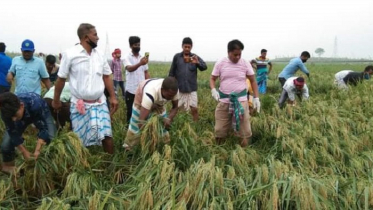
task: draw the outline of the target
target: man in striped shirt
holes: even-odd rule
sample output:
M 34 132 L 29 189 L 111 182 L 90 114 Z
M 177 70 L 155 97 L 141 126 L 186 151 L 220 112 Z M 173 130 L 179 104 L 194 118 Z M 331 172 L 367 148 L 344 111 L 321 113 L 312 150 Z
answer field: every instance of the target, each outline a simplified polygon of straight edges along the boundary
M 84 23 L 79 26 L 77 33 L 81 42 L 65 52 L 62 59 L 55 88 L 54 100 L 52 101 L 52 105 L 55 110 L 59 110 L 62 105 L 60 99 L 61 92 L 65 84 L 66 78 L 69 78 L 69 83 L 71 95 L 71 119 L 73 130 L 80 138 L 84 146 L 98 145 L 102 144 L 105 152 L 113 154 L 114 150 L 114 146 L 112 138 L 111 120 L 110 116 L 117 110 L 118 102 L 115 96 L 112 79 L 110 78 L 111 72 L 108 62 L 101 52 L 95 49 L 99 38 L 94 25 Z M 104 93 L 105 86 L 108 91 L 110 96 L 110 114 L 109 112 Z

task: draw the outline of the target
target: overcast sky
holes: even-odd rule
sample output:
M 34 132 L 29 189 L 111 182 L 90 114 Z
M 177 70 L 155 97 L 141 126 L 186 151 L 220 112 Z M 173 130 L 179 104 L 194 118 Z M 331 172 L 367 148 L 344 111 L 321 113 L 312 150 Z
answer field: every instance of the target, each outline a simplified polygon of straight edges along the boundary
M 141 53 L 150 52 L 150 60 L 171 60 L 174 54 L 181 51 L 181 42 L 184 37 L 191 37 L 194 43 L 192 51 L 208 61 L 215 61 L 220 58 L 227 55 L 227 43 L 233 39 L 240 39 L 245 45 L 243 56 L 247 60 L 259 55 L 262 48 L 268 49 L 268 58 L 274 58 L 280 56 L 297 56 L 305 49 L 315 56 L 314 50 L 319 47 L 325 50 L 324 56 L 332 56 L 334 51 L 335 37 L 337 37 L 337 56 L 342 57 L 365 58 L 373 58 L 373 0 L 340 0 L 336 1 L 326 0 L 279 0 L 261 1 L 243 0 L 239 1 L 231 0 L 224 1 L 220 0 L 211 1 L 201 0 L 156 0 L 122 1 L 107 0 L 103 1 L 71 0 L 52 1 L 48 0 L 10 0 L 1 2 L 0 23 L 0 42 L 5 42 L 9 51 L 20 52 L 21 42 L 26 38 L 33 40 L 37 52 L 59 54 L 79 41 L 76 32 L 80 23 L 90 23 L 96 26 L 100 39 L 97 48 L 105 52 L 107 33 L 109 38 L 110 52 L 115 48 L 122 48 L 122 55 L 129 52 L 128 36 L 136 35 L 141 37 Z

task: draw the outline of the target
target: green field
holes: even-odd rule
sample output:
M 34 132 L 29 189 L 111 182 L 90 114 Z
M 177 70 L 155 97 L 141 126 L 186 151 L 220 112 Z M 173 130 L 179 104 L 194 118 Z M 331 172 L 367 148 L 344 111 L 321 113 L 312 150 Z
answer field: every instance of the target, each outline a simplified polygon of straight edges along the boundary
M 312 64 L 307 66 L 311 73 L 311 81 L 306 80 L 310 93 L 310 100 L 282 110 L 277 107 L 277 100 L 280 94 L 280 86 L 276 76 L 285 64 L 274 64 L 274 70 L 270 76 L 268 94 L 260 97 L 262 106 L 261 113 L 251 118 L 253 132 L 252 143 L 248 148 L 242 148 L 237 144 L 239 139 L 231 134 L 225 145 L 214 145 L 214 110 L 217 103 L 210 95 L 209 80 L 213 65 L 209 63 L 209 70 L 199 73 L 199 107 L 200 119 L 198 123 L 193 122 L 191 116 L 186 113 L 178 113 L 171 129 L 171 145 L 155 144 L 162 140 L 157 132 L 160 124 L 158 117 L 151 118 L 142 135 L 142 144 L 131 152 L 124 152 L 121 146 L 126 133 L 124 101 L 120 101 L 120 108 L 113 118 L 113 127 L 116 150 L 113 156 L 104 154 L 99 146 L 87 149 L 82 148 L 78 139 L 71 133 L 63 132 L 49 146 L 44 148 L 37 161 L 24 161 L 20 154 L 17 158 L 17 164 L 22 172 L 16 184 L 4 174 L 0 174 L 0 209 L 7 209 L 259 209 L 373 209 L 373 96 L 373 81 L 366 81 L 362 84 L 347 91 L 341 91 L 333 87 L 334 74 L 340 70 L 349 69 L 361 72 L 367 64 Z M 166 77 L 170 64 L 159 64 L 149 63 L 151 77 Z M 34 129 L 30 128 L 26 136 L 26 146 L 32 150 L 36 141 Z M 0 130 L 4 133 L 4 127 L 1 123 Z

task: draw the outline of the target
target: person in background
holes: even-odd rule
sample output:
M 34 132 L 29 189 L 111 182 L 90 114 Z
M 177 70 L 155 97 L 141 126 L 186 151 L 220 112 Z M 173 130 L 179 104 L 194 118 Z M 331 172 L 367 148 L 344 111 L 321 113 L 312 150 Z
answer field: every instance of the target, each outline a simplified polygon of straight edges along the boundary
M 45 63 L 47 71 L 49 75 L 50 82 L 53 84 L 57 79 L 57 74 L 59 69 L 59 65 L 57 64 L 56 63 L 56 57 L 53 55 L 47 55 L 46 58 Z
M 305 51 L 303 52 L 302 52 L 300 57 L 295 58 L 291 59 L 288 65 L 282 70 L 278 76 L 279 81 L 281 85 L 281 89 L 283 87 L 285 83 L 289 78 L 294 76 L 295 74 L 299 69 L 309 77 L 309 72 L 304 64 L 311 56 L 310 56 L 309 52 Z
M 242 51 L 244 47 L 243 43 L 238 40 L 233 40 L 228 43 L 228 56 L 221 59 L 216 63 L 212 72 L 210 80 L 210 85 L 212 97 L 219 102 L 215 110 L 215 135 L 217 143 L 219 144 L 223 143 L 224 139 L 232 126 L 235 131 L 241 138 L 240 144 L 243 148 L 247 146 L 252 135 L 250 121 L 250 117 L 247 93 L 248 92 L 247 87 L 246 79 L 249 79 L 254 92 L 253 104 L 253 108 L 260 112 L 260 105 L 258 88 L 252 67 L 248 62 L 241 58 Z M 216 88 L 216 81 L 219 77 L 220 82 L 220 86 L 218 90 Z
M 144 56 L 144 57 L 139 53 L 141 48 L 140 39 L 138 36 L 129 36 L 129 45 L 132 51 L 125 57 L 124 64 L 126 71 L 126 84 L 125 88 L 126 92 L 125 95 L 125 99 L 127 110 L 127 124 L 129 125 L 132 113 L 132 108 L 135 96 L 136 89 L 140 83 L 146 79 L 149 79 L 150 77 L 148 70 L 148 57 Z
M 348 85 L 353 85 L 355 86 L 365 80 L 369 80 L 370 79 L 372 74 L 373 74 L 373 66 L 371 65 L 368 66 L 367 65 L 363 72 L 355 72 L 351 70 L 343 70 L 335 74 L 335 79 L 334 84 L 337 85 L 338 88 L 343 89 L 348 89 Z
M 283 88 L 278 104 L 280 108 L 284 108 L 285 107 L 285 103 L 287 100 L 289 105 L 295 106 L 296 104 L 295 99 L 295 95 L 297 95 L 301 102 L 302 98 L 307 99 L 309 98 L 309 91 L 307 86 L 303 77 L 290 77 L 285 83 L 283 87 Z
M 3 42 L 0 42 L 0 94 L 5 92 L 9 92 L 11 87 L 11 83 L 8 82 L 6 78 L 7 78 L 8 71 L 11 66 L 12 62 L 12 59 L 8 56 L 5 54 L 6 46 Z
M 41 95 L 41 85 L 40 81 L 42 81 L 47 89 L 48 91 L 51 87 L 51 83 L 49 79 L 49 75 L 44 64 L 43 60 L 34 56 L 33 55 L 35 51 L 34 47 L 34 43 L 30 40 L 27 39 L 22 42 L 21 52 L 22 50 L 22 56 L 18 56 L 12 59 L 12 63 L 7 76 L 7 80 L 10 84 L 14 78 L 16 81 L 15 94 L 34 92 L 35 93 Z
M 207 66 L 203 59 L 195 54 L 191 53 L 193 45 L 192 38 L 187 37 L 182 40 L 182 52 L 175 54 L 173 59 L 169 73 L 169 76 L 175 77 L 178 81 L 180 94 L 179 105 L 179 109 L 182 108 L 187 111 L 190 109 L 193 117 L 193 121 L 198 121 L 198 111 L 197 80 L 197 69 L 204 72 L 207 68 Z
M 69 84 L 71 95 L 71 119 L 73 131 L 78 135 L 81 140 L 83 145 L 87 147 L 93 145 L 103 145 L 104 151 L 110 154 L 114 154 L 114 145 L 112 137 L 111 117 L 116 111 L 118 106 L 118 102 L 115 96 L 112 78 L 110 78 L 111 72 L 108 62 L 101 52 L 96 49 L 99 38 L 95 26 L 88 23 L 82 23 L 78 28 L 77 33 L 81 43 L 66 51 L 63 55 L 58 74 L 58 78 L 55 84 L 54 98 L 52 102 L 53 108 L 57 111 L 61 110 L 62 105 L 60 97 L 65 84 L 66 78 L 69 78 Z M 105 86 L 110 95 L 110 114 L 109 112 L 104 93 Z
M 117 87 L 119 85 L 121 89 L 122 93 L 122 98 L 125 99 L 125 93 L 124 82 L 122 76 L 122 65 L 121 54 L 121 50 L 117 48 L 114 51 L 112 54 L 113 59 L 111 63 L 110 62 L 110 67 L 112 71 L 113 75 L 113 80 L 115 92 L 117 93 L 118 90 Z
M 25 159 L 29 159 L 32 155 L 23 144 L 24 140 L 22 136 L 28 125 L 33 124 L 39 131 L 37 135 L 37 143 L 33 154 L 34 158 L 38 158 L 42 145 L 49 144 L 56 134 L 56 129 L 51 114 L 45 101 L 37 93 L 20 93 L 16 95 L 10 92 L 0 94 L 0 103 L 1 117 L 6 127 L 6 131 L 3 136 L 1 147 L 2 158 L 3 160 L 2 171 L 6 173 L 15 173 L 15 148 L 17 148 L 22 154 Z
M 261 51 L 261 55 L 250 62 L 253 67 L 256 71 L 256 80 L 258 85 L 259 93 L 261 94 L 265 94 L 267 89 L 267 82 L 268 76 L 270 73 L 273 67 L 271 61 L 266 57 L 267 53 L 267 51 L 266 49 L 262 49 Z M 268 68 L 269 65 L 269 70 Z
M 134 146 L 139 143 L 139 135 L 140 130 L 146 122 L 146 120 L 150 117 L 152 113 L 162 115 L 165 129 L 164 131 L 163 129 L 164 141 L 166 144 L 170 141 L 168 130 L 170 127 L 174 117 L 176 116 L 178 109 L 178 84 L 177 80 L 173 77 L 168 77 L 164 79 L 149 79 L 144 81 L 140 83 L 136 91 L 132 114 L 129 127 L 123 147 L 129 150 Z M 169 117 L 167 117 L 165 106 L 168 101 L 172 101 L 172 108 Z

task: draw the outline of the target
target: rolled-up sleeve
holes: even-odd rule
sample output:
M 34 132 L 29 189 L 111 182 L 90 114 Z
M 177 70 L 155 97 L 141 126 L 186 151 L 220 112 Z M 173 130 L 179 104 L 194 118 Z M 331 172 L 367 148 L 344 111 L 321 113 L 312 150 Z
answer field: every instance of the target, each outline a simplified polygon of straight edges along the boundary
M 60 66 L 58 73 L 58 77 L 63 78 L 67 79 L 66 78 L 68 77 L 70 68 L 70 60 L 67 56 L 69 55 L 66 53 L 64 53 L 62 57 L 62 58 Z
M 197 68 L 201 71 L 207 70 L 207 66 L 203 59 L 199 57 L 198 56 L 199 64 L 197 64 Z

